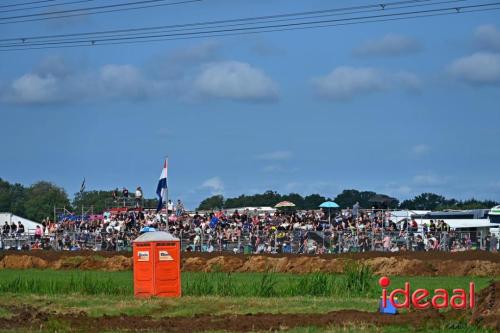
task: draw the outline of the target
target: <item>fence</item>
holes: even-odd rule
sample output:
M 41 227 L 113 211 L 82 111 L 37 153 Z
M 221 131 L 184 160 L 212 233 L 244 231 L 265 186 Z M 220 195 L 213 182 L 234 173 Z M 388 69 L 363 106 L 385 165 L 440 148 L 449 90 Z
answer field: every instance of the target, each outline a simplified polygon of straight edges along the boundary
M 238 235 L 229 235 L 201 232 L 181 232 L 175 235 L 180 238 L 182 251 L 250 253 L 292 253 L 315 254 L 378 251 L 394 252 L 401 251 L 420 251 L 437 250 L 441 251 L 482 250 L 492 250 L 491 236 L 485 231 L 465 232 L 454 231 L 446 232 L 435 232 L 424 235 L 420 232 L 398 231 L 362 232 L 358 230 L 321 232 L 296 229 L 292 231 L 270 233 L 256 232 L 244 232 Z M 0 250 L 11 249 L 15 250 L 39 248 L 58 250 L 86 250 L 130 251 L 132 241 L 137 235 L 132 233 L 116 231 L 112 233 L 103 232 L 95 233 L 64 230 L 56 233 L 46 234 L 38 239 L 30 232 L 19 234 L 0 234 Z
M 306 231 L 295 231 L 281 236 L 279 234 L 269 235 L 243 234 L 232 239 L 211 237 L 202 234 L 196 235 L 180 235 L 182 251 L 219 252 L 228 251 L 238 253 L 290 253 L 313 254 L 382 251 L 389 252 L 438 250 L 443 251 L 482 250 L 492 250 L 488 235 L 482 232 L 436 232 L 425 236 L 420 233 L 382 232 L 378 233 L 366 232 L 362 233 L 356 232 L 328 232 Z

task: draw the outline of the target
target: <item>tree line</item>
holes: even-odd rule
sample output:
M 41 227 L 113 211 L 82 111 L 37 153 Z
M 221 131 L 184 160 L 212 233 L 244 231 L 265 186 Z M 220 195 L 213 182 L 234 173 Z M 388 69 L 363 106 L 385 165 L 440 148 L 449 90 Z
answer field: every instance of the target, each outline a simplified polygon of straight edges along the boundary
M 360 207 L 365 208 L 380 208 L 420 210 L 470 209 L 478 209 L 482 208 L 487 209 L 500 204 L 499 202 L 491 200 L 478 200 L 473 198 L 465 200 L 449 199 L 437 194 L 431 193 L 423 193 L 416 196 L 412 199 L 408 199 L 401 202 L 397 199 L 385 194 L 378 193 L 371 191 L 361 191 L 353 189 L 349 189 L 343 191 L 333 198 L 325 197 L 318 194 L 312 194 L 304 197 L 298 193 L 293 193 L 282 195 L 274 191 L 267 191 L 261 194 L 247 195 L 242 195 L 232 198 L 225 198 L 221 195 L 215 195 L 205 199 L 199 205 L 198 210 L 205 210 L 226 209 L 242 207 L 252 207 L 273 206 L 282 201 L 290 201 L 294 203 L 297 209 L 317 209 L 320 204 L 325 201 L 330 200 L 336 203 L 342 208 L 352 208 L 354 204 L 359 203 Z
M 12 184 L 0 178 L 0 212 L 7 212 L 39 222 L 47 218 L 53 218 L 54 212 L 54 207 L 59 208 L 65 208 L 70 212 L 74 211 L 79 212 L 83 206 L 86 212 L 91 207 L 95 213 L 102 213 L 113 198 L 113 190 L 99 190 L 78 192 L 74 196 L 72 201 L 64 189 L 50 182 L 44 181 L 40 181 L 26 187 L 18 183 Z M 157 199 L 144 199 L 143 206 L 152 208 L 157 206 Z
M 416 210 L 469 209 L 483 208 L 488 209 L 500 203 L 492 200 L 484 200 L 470 199 L 464 200 L 450 199 L 434 193 L 423 193 L 411 199 L 400 201 L 387 195 L 370 191 L 361 191 L 353 189 L 343 191 L 333 198 L 326 197 L 319 194 L 312 194 L 304 196 L 296 193 L 282 194 L 275 191 L 267 191 L 261 194 L 247 195 L 243 194 L 237 197 L 225 198 L 221 195 L 215 195 L 205 199 L 200 204 L 197 210 L 207 210 L 226 209 L 242 207 L 252 207 L 273 206 L 282 201 L 292 201 L 298 209 L 317 209 L 322 202 L 329 200 L 336 202 L 342 208 L 352 207 L 357 201 L 362 208 L 379 207 L 383 205 L 388 208 L 396 208 Z M 77 192 L 71 201 L 64 189 L 50 182 L 40 181 L 28 186 L 17 183 L 10 183 L 0 178 L 0 212 L 9 212 L 36 221 L 41 221 L 47 217 L 52 218 L 54 206 L 60 208 L 65 207 L 70 211 L 80 211 L 82 206 L 87 209 L 92 207 L 95 213 L 102 213 L 113 198 L 113 190 L 100 190 Z M 157 199 L 144 199 L 144 207 L 153 208 L 157 206 Z

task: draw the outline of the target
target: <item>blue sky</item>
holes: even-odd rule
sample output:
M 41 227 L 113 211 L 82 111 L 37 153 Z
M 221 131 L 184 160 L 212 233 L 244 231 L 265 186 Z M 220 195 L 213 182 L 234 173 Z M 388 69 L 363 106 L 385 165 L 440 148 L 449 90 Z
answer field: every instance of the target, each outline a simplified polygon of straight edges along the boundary
M 28 185 L 38 180 L 49 180 L 64 187 L 70 195 L 78 191 L 82 178 L 86 176 L 87 190 L 142 186 L 148 196 L 152 198 L 165 154 L 169 155 L 170 197 L 183 199 L 190 209 L 213 192 L 231 196 L 272 190 L 334 196 L 346 188 L 383 192 L 404 199 L 427 190 L 462 199 L 472 197 L 500 200 L 500 11 L 491 12 L 263 34 L 141 44 L 7 52 L 0 52 L 0 114 L 2 133 L 0 144 L 0 178 Z M 36 35 L 170 24 L 339 7 L 376 2 L 356 1 L 207 0 L 199 3 L 146 10 L 0 26 L 0 36 Z

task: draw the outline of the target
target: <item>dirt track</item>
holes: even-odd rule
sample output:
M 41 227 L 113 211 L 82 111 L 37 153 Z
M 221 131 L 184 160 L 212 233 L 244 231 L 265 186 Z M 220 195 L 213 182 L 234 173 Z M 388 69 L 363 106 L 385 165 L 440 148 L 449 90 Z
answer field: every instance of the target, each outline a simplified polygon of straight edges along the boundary
M 298 255 L 253 255 L 210 253 L 182 253 L 182 271 L 205 271 L 218 270 L 232 272 L 257 272 L 272 271 L 290 273 L 301 273 L 319 272 L 342 273 L 346 260 L 354 260 L 362 262 L 371 267 L 376 274 L 412 276 L 487 276 L 491 277 L 500 276 L 500 253 L 492 253 L 479 251 L 454 253 L 434 252 L 411 252 L 394 254 L 373 252 L 338 255 L 310 256 Z M 132 262 L 131 253 L 91 252 L 73 252 L 34 251 L 30 252 L 0 252 L 0 268 L 26 269 L 31 268 L 70 269 L 120 271 L 132 269 Z
M 296 327 L 313 326 L 319 327 L 332 326 L 344 326 L 350 324 L 367 324 L 377 326 L 400 325 L 407 325 L 419 329 L 438 327 L 453 320 L 460 320 L 460 318 L 470 318 L 471 323 L 499 331 L 500 327 L 500 300 L 497 294 L 500 287 L 500 282 L 495 282 L 476 295 L 477 306 L 471 312 L 455 311 L 441 312 L 432 309 L 426 310 L 417 310 L 395 316 L 352 310 L 344 310 L 331 312 L 324 314 L 270 314 L 240 315 L 225 315 L 221 316 L 201 315 L 193 317 L 153 318 L 149 316 L 130 316 L 122 315 L 116 316 L 90 317 L 84 312 L 68 312 L 64 313 L 44 312 L 30 306 L 13 307 L 7 308 L 13 315 L 9 318 L 0 318 L 0 329 L 21 330 L 76 331 L 92 332 L 125 330 L 130 331 L 146 331 L 195 332 L 225 330 L 231 332 L 264 331 L 277 331 Z
M 97 318 L 87 316 L 85 313 L 61 314 L 41 312 L 31 307 L 9 308 L 14 314 L 10 319 L 0 319 L 0 329 L 32 329 L 36 330 L 46 328 L 50 330 L 56 320 L 60 330 L 62 325 L 66 330 L 92 332 L 124 330 L 135 331 L 145 331 L 192 332 L 225 330 L 231 332 L 264 331 L 276 331 L 301 326 L 343 326 L 351 323 L 362 324 L 368 324 L 378 326 L 397 325 L 408 325 L 419 327 L 440 321 L 445 317 L 435 310 L 414 312 L 397 316 L 390 316 L 353 310 L 345 310 L 332 312 L 324 314 L 282 314 L 230 315 L 220 316 L 202 315 L 194 317 L 181 317 L 154 319 L 148 316 L 105 316 Z

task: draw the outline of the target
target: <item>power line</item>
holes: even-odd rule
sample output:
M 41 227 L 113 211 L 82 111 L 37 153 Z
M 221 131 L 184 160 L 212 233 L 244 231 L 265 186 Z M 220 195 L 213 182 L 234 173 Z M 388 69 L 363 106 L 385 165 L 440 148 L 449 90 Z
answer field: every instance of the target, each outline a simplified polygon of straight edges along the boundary
M 52 4 L 37 6 L 28 7 L 24 8 L 18 8 L 5 10 L 1 10 L 0 13 L 10 12 L 19 11 L 36 9 L 52 7 L 57 6 L 65 6 L 80 3 L 95 1 L 96 0 L 80 0 L 76 1 L 67 2 Z
M 145 0 L 141 1 L 129 2 L 128 3 L 82 8 L 61 11 L 53 12 L 32 14 L 7 17 L 0 17 L 0 20 L 9 20 L 17 18 L 40 16 L 49 16 L 38 18 L 1 22 L 0 24 L 10 24 L 28 22 L 48 20 L 62 18 L 74 17 L 78 16 L 98 14 L 133 10 L 157 7 L 174 5 L 197 2 L 200 2 L 204 0 L 185 0 L 174 2 L 151 4 L 153 5 L 142 5 L 138 6 L 139 4 L 150 3 L 163 2 L 167 0 Z M 125 6 L 136 6 L 131 8 L 116 8 L 119 7 L 123 7 Z M 69 13 L 72 12 L 75 14 L 60 15 L 56 15 L 59 14 Z M 87 11 L 98 10 L 93 12 L 89 12 Z M 107 8 L 113 8 L 111 9 L 105 9 Z
M 108 45 L 129 44 L 164 41 L 190 39 L 225 36 L 244 35 L 251 34 L 272 32 L 307 29 L 359 24 L 381 22 L 430 17 L 459 14 L 464 13 L 483 12 L 487 11 L 500 10 L 500 2 L 495 3 L 457 7 L 442 8 L 438 10 L 431 10 L 392 14 L 390 15 L 407 15 L 398 17 L 386 17 L 389 15 L 379 15 L 368 17 L 351 18 L 355 22 L 349 21 L 345 22 L 327 23 L 339 20 L 330 20 L 313 22 L 308 26 L 293 26 L 287 25 L 283 27 L 255 27 L 262 30 L 238 31 L 233 31 L 238 29 L 226 32 L 206 32 L 206 35 L 170 35 L 169 37 L 161 36 L 149 36 L 154 39 L 129 40 L 117 39 L 111 39 L 105 42 L 99 43 L 85 43 L 65 45 L 49 46 L 43 43 L 35 44 L 36 47 L 25 45 L 28 47 L 20 47 L 23 45 L 17 45 L 13 48 L 0 48 L 0 51 L 12 51 L 21 50 L 44 49 L 89 46 L 98 45 Z M 480 6 L 498 6 L 491 8 L 484 8 Z
M 323 16 L 309 16 L 316 14 L 326 14 L 324 17 L 331 15 L 343 15 L 377 11 L 407 8 L 458 2 L 463 2 L 469 0 L 449 0 L 432 2 L 437 0 L 403 0 L 405 1 L 389 2 L 371 5 L 365 5 L 327 9 L 313 11 L 297 12 L 271 15 L 212 21 L 206 21 L 190 23 L 170 25 L 114 30 L 64 34 L 54 35 L 30 36 L 31 37 L 23 36 L 0 39 L 0 42 L 11 41 L 21 41 L 25 43 L 29 41 L 41 39 L 51 39 L 84 36 L 113 35 L 117 34 L 144 31 L 149 31 L 170 29 L 179 28 L 192 28 L 191 30 L 197 29 L 195 27 L 229 23 L 246 22 L 269 20 L 267 23 L 288 20 L 270 20 L 278 18 L 288 18 L 297 20 Z M 344 12 L 349 10 L 356 10 L 352 12 Z M 361 9 L 368 9 L 362 12 Z M 253 24 L 251 23 L 241 23 L 244 24 Z
M 343 26 L 359 24 L 382 22 L 396 21 L 408 19 L 423 18 L 442 16 L 462 14 L 463 13 L 470 13 L 500 10 L 500 6 L 495 8 L 470 10 L 466 11 L 441 13 L 422 15 L 417 15 L 405 17 L 400 17 L 384 19 L 360 21 L 356 22 L 350 22 L 335 24 L 318 25 L 314 26 L 277 29 L 253 31 L 233 33 L 215 34 L 208 36 L 195 36 L 172 38 L 166 38 L 151 40 L 145 40 L 126 42 L 121 42 L 103 43 L 98 45 L 113 45 L 134 44 L 143 43 L 160 42 L 178 40 L 187 40 L 194 39 L 230 36 L 258 34 L 263 33 L 310 29 L 323 28 L 338 26 Z M 88 47 L 95 46 L 87 43 L 80 45 L 52 46 L 44 47 L 32 47 L 9 49 L 4 50 L 0 49 L 0 52 L 5 51 L 37 50 L 44 49 L 68 48 L 81 47 Z
M 500 2 L 495 3 L 472 5 L 457 7 L 452 7 L 405 12 L 392 13 L 376 15 L 345 18 L 313 21 L 290 23 L 263 25 L 252 27 L 246 27 L 219 29 L 215 30 L 195 31 L 195 32 L 187 30 L 171 33 L 161 33 L 152 35 L 136 36 L 122 36 L 118 37 L 110 36 L 103 37 L 90 40 L 92 45 L 97 45 L 101 43 L 120 41 L 130 41 L 138 39 L 150 39 L 170 37 L 177 37 L 197 35 L 204 35 L 222 33 L 241 32 L 246 31 L 266 29 L 278 29 L 297 26 L 297 27 L 318 24 L 325 24 L 339 22 L 358 20 L 366 20 L 399 16 L 403 16 L 421 14 L 427 14 L 439 12 L 455 11 L 459 12 L 460 10 L 484 7 L 487 6 L 500 5 Z M 26 44 L 30 46 L 67 45 L 89 42 L 89 40 L 78 39 L 76 40 L 70 40 L 48 41 L 32 43 Z M 15 46 L 19 46 L 19 44 L 10 44 L 5 45 L 0 45 L 3 48 Z
M 341 15 L 358 14 L 372 12 L 394 10 L 417 7 L 421 7 L 424 5 L 420 4 L 421 5 L 411 5 L 396 7 L 392 6 L 388 9 L 384 9 L 380 7 L 375 9 L 350 12 L 326 14 L 318 15 L 288 18 L 255 22 L 235 23 L 211 26 L 207 27 L 206 26 L 202 27 L 161 30 L 161 31 L 156 30 L 156 33 L 177 32 L 199 30 L 210 28 L 213 29 L 218 28 L 240 26 L 251 25 L 263 23 L 273 23 L 287 21 L 302 20 L 316 18 L 328 17 Z M 69 39 L 66 37 L 60 39 L 61 37 L 52 38 L 43 42 L 38 42 L 38 44 L 29 40 L 24 39 L 20 41 L 24 45 L 39 45 L 43 43 L 62 41 L 69 43 L 94 42 L 95 44 L 97 36 L 91 36 L 78 39 Z M 148 32 L 138 32 L 134 33 L 125 33 L 106 35 L 101 37 L 112 38 L 126 36 L 136 36 L 145 35 L 147 36 Z M 440 4 L 461 1 L 465 0 L 448 0 L 432 4 Z M 19 46 L 17 42 L 12 44 L 0 44 L 0 47 L 9 46 Z
M 44 3 L 56 1 L 57 0 L 42 0 L 38 1 L 34 1 L 25 3 L 17 4 L 1 5 L 0 8 L 14 7 L 27 5 L 40 3 Z

